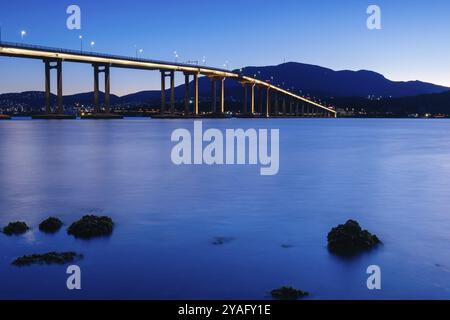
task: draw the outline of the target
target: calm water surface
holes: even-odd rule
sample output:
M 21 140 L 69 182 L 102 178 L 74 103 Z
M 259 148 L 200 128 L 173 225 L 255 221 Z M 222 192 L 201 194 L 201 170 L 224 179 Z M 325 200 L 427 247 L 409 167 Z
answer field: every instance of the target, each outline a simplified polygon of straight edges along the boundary
M 204 128 L 280 128 L 280 174 L 272 177 L 260 177 L 258 167 L 248 166 L 222 167 L 175 167 L 170 161 L 170 135 L 175 128 L 192 128 L 192 120 L 163 121 L 144 119 L 129 119 L 121 121 L 33 121 L 24 119 L 0 123 L 0 226 L 16 220 L 25 220 L 33 229 L 24 236 L 10 237 L 0 234 L 0 298 L 72 298 L 213 299 L 266 299 L 271 290 L 282 285 L 291 285 L 311 292 L 311 299 L 450 299 L 450 120 L 346 120 L 342 119 L 278 120 L 204 120 Z M 364 227 L 377 234 L 385 244 L 378 249 L 352 259 L 341 259 L 330 254 L 326 247 L 326 236 L 330 228 L 351 218 L 357 219 Z M 116 221 L 116 227 L 112 237 L 89 241 L 75 240 L 62 230 L 54 236 L 41 234 L 37 227 L 40 221 L 51 215 L 61 218 L 67 225 L 87 213 L 110 215 Z M 52 251 L 74 250 L 84 254 L 85 258 L 79 262 L 82 272 L 82 291 L 67 291 L 65 266 L 11 267 L 11 261 L 19 255 Z M 382 291 L 373 292 L 366 289 L 366 268 L 374 263 L 382 268 Z M 217 236 L 230 239 L 221 246 L 211 244 Z

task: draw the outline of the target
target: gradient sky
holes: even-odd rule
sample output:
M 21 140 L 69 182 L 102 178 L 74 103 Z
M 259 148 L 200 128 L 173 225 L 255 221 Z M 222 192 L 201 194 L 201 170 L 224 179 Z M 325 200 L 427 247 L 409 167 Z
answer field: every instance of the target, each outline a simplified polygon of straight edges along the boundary
M 144 0 L 111 1 L 101 0 L 18 0 L 14 1 L 2 1 L 0 5 L 0 21 L 3 41 L 21 42 L 20 31 L 27 30 L 26 43 L 76 49 L 80 47 L 78 36 L 83 34 L 86 48 L 92 39 L 96 42 L 95 51 L 131 56 L 135 56 L 135 46 L 144 50 L 143 57 L 174 61 L 173 51 L 177 51 L 180 56 L 179 61 L 200 60 L 205 56 L 208 65 L 222 67 L 227 60 L 233 69 L 251 65 L 275 65 L 287 60 L 319 65 L 337 70 L 345 69 L 356 70 L 365 69 L 379 72 L 393 80 L 419 80 L 450 86 L 450 2 L 446 0 L 421 1 L 417 0 L 344 0 L 340 1 L 332 0 L 239 0 L 216 1 L 208 0 L 166 0 L 162 1 Z M 0 93 L 33 90 L 43 90 L 43 65 L 40 61 L 0 57 Z M 156 72 L 113 69 L 112 74 L 112 92 L 121 95 L 132 92 L 159 88 L 159 78 Z M 89 65 L 66 63 L 64 67 L 64 94 L 91 91 L 93 86 L 92 69 Z M 369 31 L 366 26 L 366 9 L 371 4 L 378 4 L 382 10 L 382 30 Z M 82 12 L 82 30 L 67 30 L 66 25 L 66 8 L 72 4 L 80 5 Z

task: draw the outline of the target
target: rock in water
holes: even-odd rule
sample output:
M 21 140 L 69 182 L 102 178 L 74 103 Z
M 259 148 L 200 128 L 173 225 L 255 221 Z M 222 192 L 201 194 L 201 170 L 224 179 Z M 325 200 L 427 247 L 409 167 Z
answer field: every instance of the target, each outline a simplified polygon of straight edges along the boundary
M 24 233 L 28 231 L 30 229 L 29 228 L 25 222 L 11 222 L 13 223 L 9 223 L 8 226 L 4 227 L 3 229 L 3 233 L 9 236 L 14 235 L 19 235 Z
M 381 242 L 377 236 L 372 234 L 366 230 L 362 230 L 358 222 L 349 219 L 344 225 L 340 225 L 332 229 L 328 235 L 328 247 L 331 252 L 341 255 L 351 255 L 365 250 L 369 250 L 380 244 Z
M 290 287 L 285 286 L 278 289 L 273 290 L 271 293 L 272 297 L 276 299 L 285 300 L 296 300 L 304 297 L 309 296 L 309 293 Z
M 68 229 L 68 234 L 73 235 L 77 238 L 88 239 L 95 237 L 104 236 L 112 235 L 114 224 L 111 218 L 106 216 L 100 217 L 92 215 L 86 215 L 80 220 L 73 223 Z
M 74 252 L 64 252 L 60 253 L 54 252 L 43 254 L 35 254 L 27 256 L 23 256 L 18 258 L 14 260 L 12 264 L 16 266 L 26 266 L 36 264 L 64 264 L 69 263 L 82 258 L 83 256 Z
M 59 231 L 63 224 L 62 221 L 57 218 L 51 217 L 42 222 L 39 226 L 39 229 L 42 231 L 46 233 L 54 233 L 58 231 Z
M 218 246 L 222 245 L 227 244 L 235 240 L 235 238 L 229 237 L 216 237 L 212 242 L 213 245 L 217 245 Z

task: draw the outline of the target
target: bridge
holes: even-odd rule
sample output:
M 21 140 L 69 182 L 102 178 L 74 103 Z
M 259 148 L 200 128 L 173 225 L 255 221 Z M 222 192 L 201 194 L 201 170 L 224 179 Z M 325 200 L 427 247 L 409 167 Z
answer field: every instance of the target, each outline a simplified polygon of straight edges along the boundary
M 110 68 L 122 68 L 159 71 L 161 75 L 161 98 L 160 117 L 168 117 L 175 116 L 175 73 L 183 73 L 185 80 L 184 110 L 182 116 L 189 117 L 200 117 L 199 106 L 199 77 L 204 76 L 211 80 L 211 115 L 221 116 L 225 114 L 225 79 L 233 79 L 242 84 L 244 96 L 241 115 L 247 117 L 320 117 L 333 118 L 337 117 L 337 113 L 334 109 L 330 108 L 266 81 L 250 77 L 224 69 L 163 61 L 143 59 L 81 51 L 5 42 L 0 42 L 0 56 L 35 59 L 43 60 L 45 68 L 45 105 L 46 115 L 40 118 L 65 118 L 63 103 L 63 62 L 69 62 L 91 64 L 93 68 L 94 80 L 94 110 L 93 117 L 106 119 L 120 117 L 111 112 L 110 97 Z M 51 95 L 51 70 L 56 70 L 57 76 L 56 112 L 52 112 L 50 99 Z M 104 73 L 104 106 L 100 107 L 99 96 L 99 73 Z M 258 113 L 255 104 L 255 88 L 259 88 L 261 97 Z M 191 78 L 193 87 L 193 105 L 191 109 Z M 166 78 L 170 78 L 170 89 L 166 89 Z M 169 94 L 169 101 L 166 101 L 167 90 Z M 219 94 L 217 97 L 217 84 L 219 88 Z M 265 94 L 264 105 L 262 101 Z

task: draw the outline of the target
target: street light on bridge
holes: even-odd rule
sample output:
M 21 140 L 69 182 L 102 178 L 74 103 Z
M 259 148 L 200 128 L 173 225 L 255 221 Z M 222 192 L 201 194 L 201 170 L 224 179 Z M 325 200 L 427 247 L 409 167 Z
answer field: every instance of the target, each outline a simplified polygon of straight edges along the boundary
M 24 42 L 24 38 L 27 34 L 28 33 L 24 30 L 22 30 L 21 33 L 22 45 Z
M 137 45 L 134 45 L 135 51 L 135 56 L 137 60 L 142 54 L 144 50 L 142 48 L 140 49 L 137 48 Z
M 83 36 L 81 35 L 79 35 L 80 45 L 80 51 L 83 52 Z
M 96 42 L 92 41 L 90 42 L 91 52 L 92 53 L 93 53 L 93 49 L 95 45 L 95 43 Z

